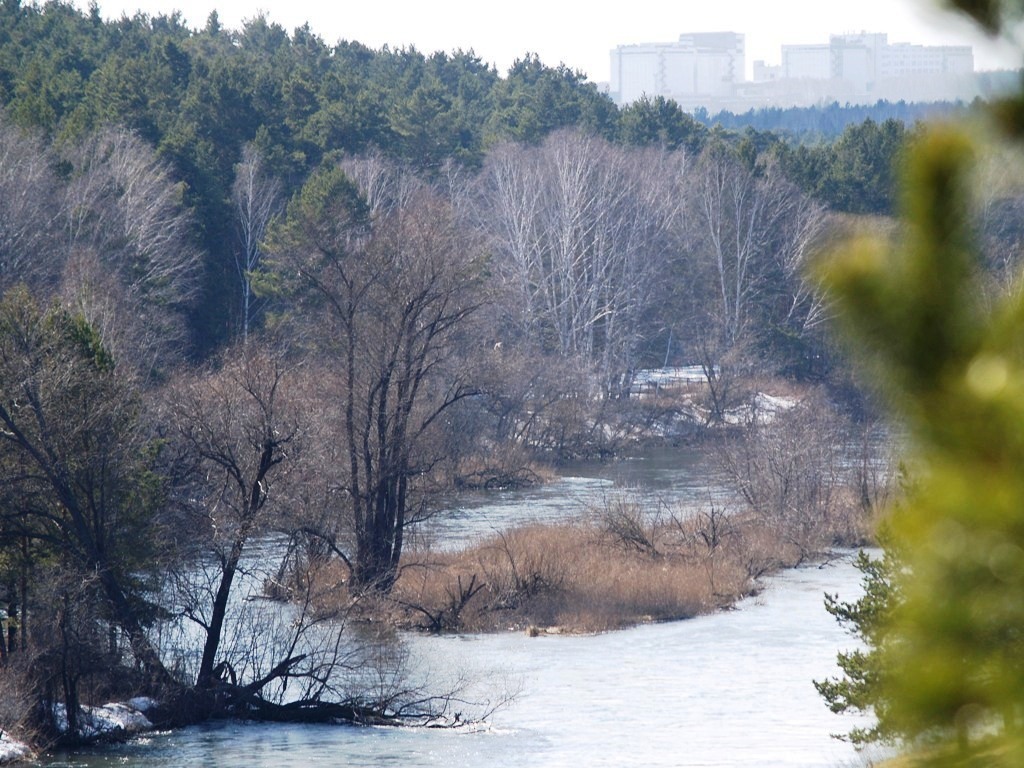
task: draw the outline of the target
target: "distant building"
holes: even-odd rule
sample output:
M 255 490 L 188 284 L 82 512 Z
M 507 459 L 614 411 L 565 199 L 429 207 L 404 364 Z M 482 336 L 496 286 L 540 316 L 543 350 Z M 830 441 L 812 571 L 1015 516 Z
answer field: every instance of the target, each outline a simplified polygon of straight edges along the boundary
M 979 92 L 971 46 L 928 46 L 905 43 L 889 44 L 887 34 L 865 32 L 830 36 L 829 43 L 782 45 L 780 65 L 753 62 L 753 81 L 745 81 L 745 36 L 732 32 L 683 34 L 676 43 L 655 43 L 620 46 L 611 52 L 610 96 L 623 106 L 644 97 L 662 96 L 673 99 L 686 109 L 705 108 L 712 112 L 726 109 L 737 111 L 769 106 L 806 106 L 834 101 L 845 103 L 873 103 L 877 100 L 926 102 L 974 98 Z
M 735 94 L 737 85 L 743 82 L 745 77 L 745 50 L 744 35 L 732 32 L 682 34 L 675 43 L 654 43 L 620 46 L 611 52 L 611 75 L 610 92 L 618 104 L 627 104 L 644 97 L 663 96 L 674 99 L 681 104 L 712 100 L 728 100 Z
M 972 48 L 968 46 L 927 46 L 905 43 L 889 44 L 885 33 L 859 33 L 855 34 L 832 35 L 828 44 L 782 45 L 782 64 L 774 75 L 765 71 L 763 64 L 755 70 L 754 82 L 764 82 L 785 80 L 804 81 L 829 81 L 835 96 L 865 98 L 872 101 L 893 96 L 913 100 L 961 97 L 965 88 L 973 78 L 974 65 Z
M 831 49 L 829 45 L 820 44 L 816 45 L 782 45 L 782 60 L 777 79 L 827 79 L 831 77 Z M 754 81 L 759 81 L 755 73 Z

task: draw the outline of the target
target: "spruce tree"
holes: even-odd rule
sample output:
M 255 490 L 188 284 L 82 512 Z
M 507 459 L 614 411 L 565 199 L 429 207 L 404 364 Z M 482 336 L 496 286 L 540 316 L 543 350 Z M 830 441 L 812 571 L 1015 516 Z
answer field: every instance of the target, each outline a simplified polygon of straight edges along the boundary
M 1024 765 L 1024 744 L 1019 727 L 1024 708 L 1024 293 L 1019 286 L 995 299 L 985 298 L 982 250 L 976 241 L 976 209 L 971 180 L 982 146 L 970 128 L 944 125 L 931 127 L 914 144 L 905 165 L 903 220 L 895 242 L 866 238 L 852 244 L 823 271 L 849 333 L 909 434 L 908 453 L 923 468 L 914 488 L 888 518 L 901 565 L 885 575 L 900 598 L 889 602 L 879 623 L 871 592 L 857 604 L 829 603 L 834 614 L 852 623 L 869 647 L 862 655 L 847 655 L 846 678 L 821 685 L 823 695 L 835 709 L 873 707 L 880 720 L 875 735 L 900 735 L 924 765 Z M 1018 3 L 954 2 L 992 33 L 1023 12 Z M 995 104 L 992 113 L 1013 141 L 1024 134 L 1024 97 Z M 883 583 L 873 576 L 868 589 Z

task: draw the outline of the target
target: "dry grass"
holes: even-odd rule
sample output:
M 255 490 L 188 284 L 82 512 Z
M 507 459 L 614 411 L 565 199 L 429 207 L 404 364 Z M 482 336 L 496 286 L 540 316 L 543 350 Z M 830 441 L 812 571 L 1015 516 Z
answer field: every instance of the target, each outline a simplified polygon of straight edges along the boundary
M 554 525 L 531 524 L 499 533 L 476 545 L 458 552 L 435 552 L 428 549 L 406 551 L 399 579 L 387 598 L 352 600 L 345 590 L 342 571 L 337 564 L 321 569 L 314 580 L 324 586 L 316 601 L 324 611 L 345 611 L 375 622 L 435 632 L 475 632 L 519 630 L 573 632 L 605 631 L 641 623 L 687 618 L 727 607 L 759 590 L 759 578 L 825 554 L 833 547 L 864 544 L 871 523 L 854 495 L 844 489 L 832 495 L 828 507 L 806 517 L 813 523 L 793 528 L 774 515 L 712 507 L 693 515 L 651 516 L 628 498 L 612 499 L 573 522 Z
M 686 618 L 721 607 L 754 588 L 741 562 L 723 557 L 709 569 L 710 558 L 685 542 L 681 530 L 656 530 L 658 549 L 644 551 L 610 534 L 594 521 L 560 525 L 532 525 L 502 533 L 470 549 L 453 555 L 436 555 L 426 552 L 412 555 L 392 595 L 397 623 L 438 631 L 484 631 L 555 627 L 565 631 L 600 631 L 650 621 Z
M 758 578 L 806 560 L 809 542 L 798 542 L 752 514 L 712 509 L 685 518 L 651 519 L 630 502 L 618 501 L 568 524 L 528 525 L 498 534 L 461 552 L 441 553 L 424 550 L 406 553 L 400 578 L 388 599 L 358 604 L 365 617 L 403 627 L 437 632 L 526 631 L 596 632 L 647 622 L 681 619 L 721 609 L 758 590 Z M 850 513 L 823 521 L 814 533 L 822 552 L 859 530 Z M 335 606 L 349 599 L 337 587 L 332 592 Z

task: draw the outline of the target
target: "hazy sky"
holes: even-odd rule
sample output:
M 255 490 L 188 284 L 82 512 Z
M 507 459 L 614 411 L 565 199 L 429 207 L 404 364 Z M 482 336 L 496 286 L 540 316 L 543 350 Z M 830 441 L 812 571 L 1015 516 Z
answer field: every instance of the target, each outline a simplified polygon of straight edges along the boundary
M 830 33 L 859 31 L 888 32 L 890 42 L 973 45 L 977 69 L 1021 66 L 1020 53 L 977 34 L 948 13 L 936 10 L 936 0 L 642 0 L 599 3 L 592 0 L 517 0 L 501 4 L 475 0 L 214 0 L 99 0 L 101 13 L 108 18 L 140 10 L 152 14 L 180 10 L 190 27 L 202 27 L 211 10 L 217 9 L 222 26 L 238 29 L 242 21 L 261 12 L 290 31 L 305 22 L 329 44 L 342 39 L 359 41 L 373 48 L 413 46 L 423 52 L 470 50 L 504 74 L 511 62 L 531 51 L 549 66 L 563 63 L 599 82 L 609 80 L 609 50 L 624 44 L 675 41 L 682 32 L 734 31 L 746 34 L 747 72 L 756 58 L 779 64 L 781 44 L 826 42 Z M 88 0 L 77 0 L 83 8 Z

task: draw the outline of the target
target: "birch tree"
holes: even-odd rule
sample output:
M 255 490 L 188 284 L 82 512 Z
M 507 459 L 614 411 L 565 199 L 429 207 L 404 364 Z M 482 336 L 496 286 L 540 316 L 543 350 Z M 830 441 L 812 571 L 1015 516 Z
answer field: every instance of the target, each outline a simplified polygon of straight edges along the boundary
M 183 186 L 173 180 L 167 167 L 159 161 L 151 148 L 129 131 L 114 128 L 102 131 L 66 155 L 72 169 L 62 210 L 67 256 L 64 272 L 64 292 L 101 336 L 105 345 L 121 360 L 130 360 L 142 371 L 161 369 L 164 358 L 181 347 L 185 337 L 185 315 L 196 295 L 200 253 L 191 240 L 191 219 L 182 202 Z
M 693 180 L 692 201 L 696 214 L 695 244 L 709 283 L 703 310 L 713 319 L 714 330 L 725 348 L 735 347 L 757 321 L 756 303 L 762 299 L 772 264 L 772 242 L 778 226 L 788 207 L 772 197 L 770 188 L 759 180 L 753 168 L 744 167 L 723 144 L 711 147 L 702 154 Z
M 675 200 L 670 190 L 672 175 L 664 171 L 682 156 L 656 151 L 623 150 L 577 132 L 559 132 L 539 147 L 506 145 L 491 152 L 485 165 L 479 220 L 488 230 L 494 250 L 499 254 L 498 269 L 517 305 L 516 320 L 519 335 L 562 357 L 576 357 L 593 365 L 606 389 L 634 364 L 637 347 L 642 337 L 642 317 L 649 308 L 658 273 L 662 273 Z
M 0 291 L 20 281 L 37 288 L 46 287 L 52 291 L 60 271 L 60 259 L 55 234 L 58 205 L 58 186 L 51 170 L 52 160 L 39 137 L 0 120 Z
M 683 278 L 689 321 L 681 334 L 696 352 L 709 380 L 714 420 L 721 419 L 729 401 L 730 378 L 734 373 L 758 367 L 757 357 L 765 354 L 774 337 L 781 335 L 800 339 L 820 326 L 830 313 L 823 293 L 807 274 L 808 263 L 827 223 L 825 209 L 804 196 L 782 176 L 781 169 L 772 157 L 761 157 L 753 165 L 743 162 L 728 146 L 718 143 L 707 146 L 686 181 L 687 215 L 679 219 Z
M 248 339 L 254 308 L 254 298 L 251 279 L 259 267 L 263 252 L 263 244 L 269 224 L 280 208 L 281 188 L 280 181 L 268 175 L 260 151 L 250 143 L 243 148 L 242 161 L 236 167 L 232 195 L 236 213 L 236 229 L 238 240 L 238 249 L 235 254 L 235 262 L 241 288 L 241 335 L 244 342 Z

